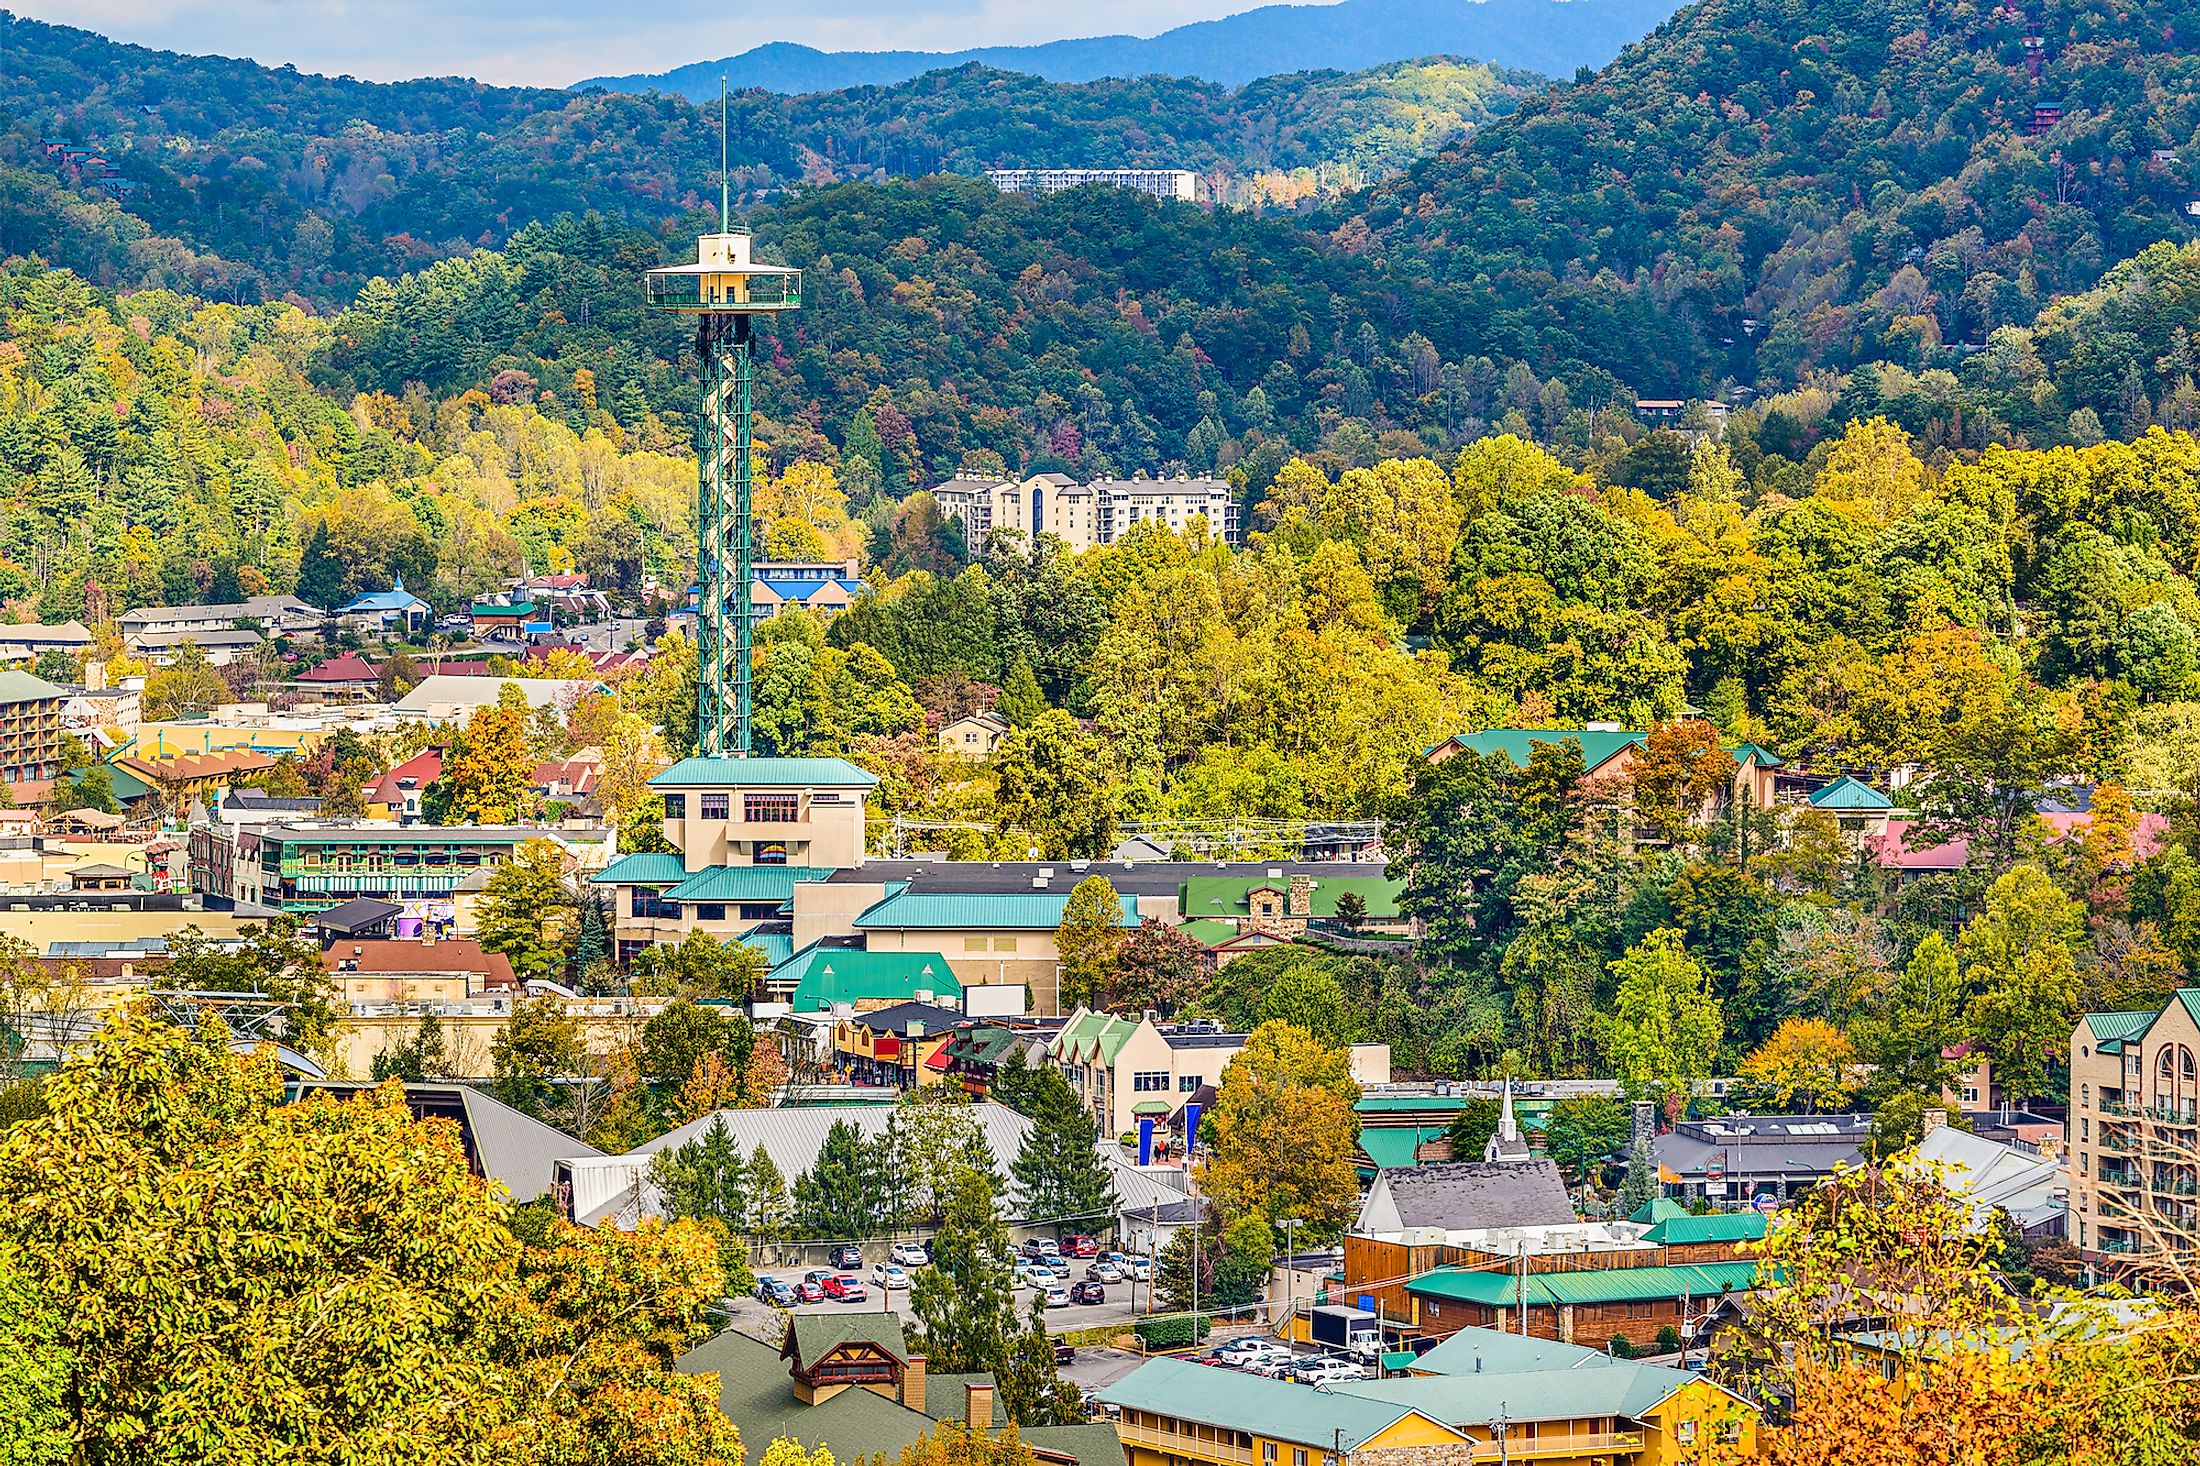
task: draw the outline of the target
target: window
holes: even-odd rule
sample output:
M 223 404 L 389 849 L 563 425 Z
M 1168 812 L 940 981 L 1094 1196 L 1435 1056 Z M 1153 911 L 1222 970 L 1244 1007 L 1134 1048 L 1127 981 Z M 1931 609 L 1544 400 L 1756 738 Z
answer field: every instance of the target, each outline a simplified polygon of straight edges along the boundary
M 778 916 L 780 907 L 779 903 L 765 902 L 756 903 L 740 903 L 737 914 L 740 918 L 746 920 L 768 920 Z
M 2090 1107 L 2091 1102 L 2090 1095 L 2090 1084 L 2081 1085 L 2081 1107 Z
M 681 793 L 668 793 L 663 796 L 665 819 L 670 820 L 684 820 L 686 816 L 686 796 Z
M 699 798 L 699 818 L 706 820 L 726 820 L 729 816 L 729 794 L 721 793 L 702 793 Z
M 631 911 L 634 918 L 647 919 L 677 919 L 680 913 L 679 904 L 665 899 L 662 889 L 650 887 L 637 887 L 632 890 Z
M 1302 1447 L 1294 1447 L 1293 1454 L 1293 1466 L 1307 1466 L 1308 1458 L 1308 1451 Z
M 1263 1441 L 1262 1446 L 1262 1457 L 1267 1466 L 1273 1466 L 1277 1460 L 1278 1452 L 1276 1443 L 1271 1441 Z
M 785 843 L 773 842 L 752 842 L 752 860 L 755 865 L 773 865 L 782 866 L 788 864 L 788 851 Z
M 1139 1093 L 1166 1093 L 1169 1089 L 1169 1076 L 1166 1072 L 1142 1071 L 1133 1074 L 1133 1091 Z
M 2080 1123 L 2080 1142 L 2089 1141 L 2090 1137 L 2089 1132 L 2089 1119 L 2081 1118 Z
M 1965 1086 L 1962 1092 L 1962 1101 L 1966 1104 L 1976 1103 L 1978 1096 L 1978 1089 L 1974 1086 Z
M 1198 1075 L 1181 1075 L 1178 1084 L 1179 1091 L 1187 1094 L 1196 1092 L 1200 1086 L 1201 1080 Z
M 697 903 L 694 908 L 696 920 L 704 922 L 722 922 L 726 920 L 726 906 L 722 903 Z
M 791 823 L 798 821 L 800 796 L 792 793 L 749 793 L 744 795 L 744 819 L 752 823 Z
M 992 939 L 992 951 L 997 952 L 1006 952 L 1013 953 L 1018 951 L 1018 939 L 1014 936 L 997 936 Z

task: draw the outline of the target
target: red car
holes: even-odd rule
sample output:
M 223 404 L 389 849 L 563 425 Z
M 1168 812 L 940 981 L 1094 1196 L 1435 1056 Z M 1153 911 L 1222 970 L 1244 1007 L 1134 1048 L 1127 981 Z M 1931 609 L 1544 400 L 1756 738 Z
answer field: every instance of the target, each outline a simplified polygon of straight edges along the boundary
M 826 1278 L 821 1285 L 824 1297 L 840 1302 L 860 1302 L 867 1300 L 867 1290 L 860 1279 L 849 1276 L 834 1276 Z
M 1073 1285 L 1068 1293 L 1072 1304 L 1085 1305 L 1105 1304 L 1106 1300 L 1104 1288 L 1100 1283 L 1092 1281 L 1083 1281 Z
M 1095 1238 L 1080 1235 L 1068 1238 L 1062 1244 L 1062 1250 L 1065 1255 L 1080 1259 L 1092 1259 L 1098 1256 L 1098 1247 Z
M 805 1281 L 794 1286 L 794 1290 L 799 1302 L 806 1303 L 823 1302 L 827 1296 L 823 1288 L 817 1283 Z

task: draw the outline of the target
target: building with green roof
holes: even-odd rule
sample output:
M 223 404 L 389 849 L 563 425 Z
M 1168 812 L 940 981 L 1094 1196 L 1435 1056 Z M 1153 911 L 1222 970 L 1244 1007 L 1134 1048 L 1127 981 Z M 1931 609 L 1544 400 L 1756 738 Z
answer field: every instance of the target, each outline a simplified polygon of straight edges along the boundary
M 1576 729 L 1488 729 L 1458 734 L 1423 751 L 1426 761 L 1437 764 L 1460 753 L 1503 756 L 1516 768 L 1526 768 L 1536 743 L 1554 745 L 1572 741 L 1579 746 L 1588 778 L 1626 778 L 1634 760 L 1648 740 L 1649 731 L 1592 725 Z M 1761 810 L 1775 803 L 1775 774 L 1784 764 L 1777 756 L 1755 743 L 1741 742 L 1724 746 L 1737 765 L 1732 798 L 1740 798 L 1745 790 L 1752 804 Z
M 2200 1249 L 2189 1227 L 2163 1227 L 2147 1221 L 2163 1198 L 2163 1175 L 2181 1176 L 2189 1189 L 2193 1128 L 2200 1113 L 2200 987 L 2183 987 L 2156 1009 L 2085 1013 L 2074 1026 L 2069 1043 L 2069 1116 L 2063 1131 L 2069 1138 L 2067 1234 L 2090 1264 L 2109 1277 L 2135 1265 L 2184 1271 L 2200 1261 Z
M 1761 1241 L 1768 1233 L 1768 1220 L 1764 1213 L 1754 1210 L 1673 1217 L 1657 1220 L 1643 1236 L 1643 1242 L 1670 1248 L 1693 1248 Z
M 1403 878 L 1343 873 L 1350 867 L 1341 867 L 1338 875 L 1196 876 L 1185 881 L 1179 890 L 1179 912 L 1186 920 L 1221 920 L 1240 933 L 1259 931 L 1277 935 L 1302 935 L 1312 922 L 1339 923 L 1339 903 L 1350 894 L 1361 908 L 1358 924 L 1372 933 L 1410 933 L 1413 925 L 1398 908 Z
M 877 952 L 849 946 L 811 943 L 774 967 L 761 982 L 761 997 L 787 1003 L 795 1013 L 827 1012 L 845 1004 L 855 1011 L 913 1001 L 959 1005 L 964 989 L 944 957 L 936 952 L 909 951 Z
M 1756 1263 L 1747 1260 L 1673 1264 L 1621 1265 L 1519 1274 L 1507 1268 L 1445 1267 L 1413 1279 L 1404 1286 L 1418 1327 L 1425 1334 L 1447 1335 L 1465 1327 L 1519 1333 L 1524 1309 L 1527 1334 L 1595 1347 L 1621 1336 L 1637 1347 L 1650 1347 L 1665 1328 L 1691 1337 L 1716 1308 L 1745 1295 L 1755 1287 Z

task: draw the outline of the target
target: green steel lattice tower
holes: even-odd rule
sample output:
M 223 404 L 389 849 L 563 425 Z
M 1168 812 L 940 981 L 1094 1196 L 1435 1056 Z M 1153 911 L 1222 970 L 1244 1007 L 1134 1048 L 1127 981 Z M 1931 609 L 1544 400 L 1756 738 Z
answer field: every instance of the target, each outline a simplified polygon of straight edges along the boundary
M 800 308 L 801 271 L 752 261 L 750 235 L 731 229 L 722 183 L 721 232 L 699 236 L 696 264 L 655 268 L 645 272 L 651 308 L 695 317 L 701 388 L 696 437 L 698 473 L 698 743 L 704 756 L 745 756 L 751 749 L 751 679 L 753 528 L 750 442 L 753 387 L 752 316 Z

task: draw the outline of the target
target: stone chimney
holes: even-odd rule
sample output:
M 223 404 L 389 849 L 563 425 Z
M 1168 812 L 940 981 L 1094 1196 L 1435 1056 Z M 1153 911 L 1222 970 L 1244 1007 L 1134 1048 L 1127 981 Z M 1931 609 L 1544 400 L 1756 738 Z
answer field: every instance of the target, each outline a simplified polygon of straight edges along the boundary
M 1294 875 L 1288 880 L 1286 900 L 1286 914 L 1299 917 L 1310 916 L 1312 879 L 1304 875 Z
M 992 1423 L 995 1387 L 989 1380 L 973 1379 L 965 1384 L 966 1402 L 965 1420 L 969 1429 L 974 1432 L 990 1431 Z
M 900 1404 L 921 1413 L 926 1413 L 926 1356 L 917 1353 L 908 1358 L 902 1371 Z
M 1945 1126 L 1948 1117 L 1945 1109 L 1937 1107 L 1928 1107 L 1923 1111 L 1921 1137 L 1929 1136 Z

